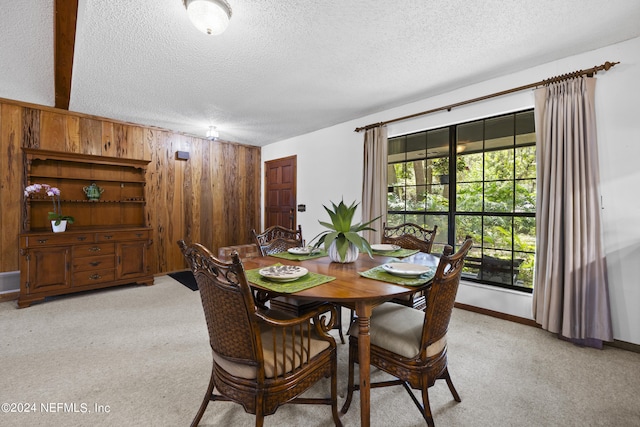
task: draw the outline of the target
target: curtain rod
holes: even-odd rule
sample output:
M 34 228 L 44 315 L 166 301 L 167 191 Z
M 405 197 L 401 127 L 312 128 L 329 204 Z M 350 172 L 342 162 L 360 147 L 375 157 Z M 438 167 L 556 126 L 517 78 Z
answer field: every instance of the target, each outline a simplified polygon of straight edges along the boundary
M 449 111 L 453 108 L 496 97 L 548 84 L 557 82 L 584 75 L 591 76 L 602 70 L 606 71 L 620 62 L 611 62 L 607 61 L 604 64 L 583 70 L 580 70 L 554 77 L 533 83 L 483 96 L 445 106 L 393 119 L 356 128 L 354 132 L 359 132 L 392 123 L 409 119 L 436 112 L 445 110 Z

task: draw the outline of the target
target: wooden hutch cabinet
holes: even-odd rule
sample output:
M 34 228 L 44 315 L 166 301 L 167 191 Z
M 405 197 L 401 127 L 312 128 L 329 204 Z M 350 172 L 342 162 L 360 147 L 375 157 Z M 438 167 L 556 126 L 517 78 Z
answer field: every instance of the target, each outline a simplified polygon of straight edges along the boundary
M 20 294 L 17 307 L 22 308 L 50 296 L 133 283 L 153 285 L 153 276 L 149 268 L 148 254 L 151 243 L 151 228 L 146 226 L 145 173 L 149 161 L 23 148 L 25 163 L 25 186 L 36 183 L 43 183 L 60 189 L 61 206 L 63 214 L 74 216 L 75 224 L 67 226 L 67 231 L 58 233 L 52 232 L 48 214 L 52 206 L 51 198 L 39 193 L 26 197 L 23 210 L 23 231 L 20 235 Z M 99 200 L 89 200 L 82 189 L 94 183 L 103 190 Z

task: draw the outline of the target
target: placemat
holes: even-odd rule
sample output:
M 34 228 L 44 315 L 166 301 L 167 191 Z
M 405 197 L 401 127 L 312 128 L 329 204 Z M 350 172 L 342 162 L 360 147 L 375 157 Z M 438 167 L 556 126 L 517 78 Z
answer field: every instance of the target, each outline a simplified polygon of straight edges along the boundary
M 276 253 L 269 255 L 271 256 L 294 261 L 300 261 L 312 259 L 327 256 L 327 252 L 323 250 L 307 255 L 293 254 L 286 251 L 284 252 Z
M 381 251 L 373 250 L 372 252 L 375 254 L 387 256 L 391 256 L 399 258 L 402 258 L 410 256 L 415 254 L 419 252 L 419 250 L 401 248 L 401 249 L 389 251 Z
M 310 272 L 304 276 L 294 281 L 288 282 L 278 282 L 269 280 L 262 277 L 258 272 L 263 268 L 269 268 L 267 267 L 254 269 L 245 271 L 246 277 L 249 282 L 279 293 L 295 293 L 307 289 L 335 280 L 335 277 L 323 275 L 318 273 Z M 279 262 L 277 265 L 282 265 Z
M 386 272 L 380 265 L 369 270 L 362 272 L 358 272 L 361 276 L 381 281 L 408 286 L 418 286 L 427 283 L 433 279 L 436 269 L 435 267 L 428 267 L 429 271 L 417 277 L 404 277 L 396 276 Z

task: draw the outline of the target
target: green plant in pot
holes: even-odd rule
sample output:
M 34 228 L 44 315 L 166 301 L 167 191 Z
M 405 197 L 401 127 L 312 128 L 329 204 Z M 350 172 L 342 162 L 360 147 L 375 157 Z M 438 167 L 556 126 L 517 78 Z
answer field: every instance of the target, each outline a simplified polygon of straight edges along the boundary
M 337 205 L 333 202 L 331 202 L 333 209 L 330 209 L 323 205 L 330 217 L 331 223 L 320 221 L 318 222 L 328 229 L 315 236 L 313 240 L 318 239 L 314 246 L 314 249 L 323 245 L 331 260 L 335 262 L 346 263 L 354 262 L 357 258 L 360 251 L 365 252 L 372 256 L 370 244 L 361 236 L 358 233 L 365 230 L 375 230 L 368 226 L 380 217 L 376 218 L 366 223 L 360 223 L 352 224 L 354 214 L 358 205 L 355 201 L 349 206 L 345 205 L 343 200 Z

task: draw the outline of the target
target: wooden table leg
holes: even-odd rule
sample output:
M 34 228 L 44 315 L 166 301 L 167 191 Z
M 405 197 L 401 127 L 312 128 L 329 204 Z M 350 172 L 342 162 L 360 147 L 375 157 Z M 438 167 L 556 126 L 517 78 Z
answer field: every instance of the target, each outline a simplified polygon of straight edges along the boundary
M 359 326 L 358 345 L 360 393 L 361 419 L 361 426 L 370 427 L 370 324 L 371 306 L 366 305 L 366 303 L 358 303 L 356 307 L 357 318 Z

